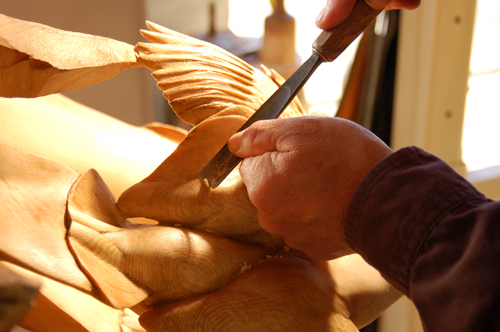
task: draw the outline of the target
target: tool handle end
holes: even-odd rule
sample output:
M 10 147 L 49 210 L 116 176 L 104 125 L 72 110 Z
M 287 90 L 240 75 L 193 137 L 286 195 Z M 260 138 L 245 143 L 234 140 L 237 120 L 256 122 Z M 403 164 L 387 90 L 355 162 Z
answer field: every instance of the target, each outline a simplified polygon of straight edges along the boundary
M 313 52 L 319 56 L 324 62 L 330 62 L 336 59 L 338 55 L 344 51 L 370 24 L 380 13 L 384 9 L 374 9 L 367 5 L 365 0 L 357 0 L 355 5 L 351 13 L 347 19 L 339 25 L 331 29 L 323 31 L 318 37 L 313 44 Z

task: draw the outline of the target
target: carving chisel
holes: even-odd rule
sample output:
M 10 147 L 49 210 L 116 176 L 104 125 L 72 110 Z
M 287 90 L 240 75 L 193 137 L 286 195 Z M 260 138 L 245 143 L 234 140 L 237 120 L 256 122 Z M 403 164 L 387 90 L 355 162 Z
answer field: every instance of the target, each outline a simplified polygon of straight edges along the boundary
M 247 121 L 238 131 L 242 131 L 257 121 L 277 118 L 282 113 L 297 94 L 308 79 L 322 62 L 330 62 L 336 59 L 366 28 L 378 15 L 383 9 L 374 9 L 368 6 L 364 0 L 357 0 L 349 17 L 341 24 L 331 29 L 323 31 L 316 39 L 313 44 L 311 57 L 298 68 L 291 77 L 284 82 L 277 90 Z M 227 143 L 197 176 L 203 180 L 213 189 L 217 187 L 241 161 L 241 158 L 237 157 L 230 152 Z

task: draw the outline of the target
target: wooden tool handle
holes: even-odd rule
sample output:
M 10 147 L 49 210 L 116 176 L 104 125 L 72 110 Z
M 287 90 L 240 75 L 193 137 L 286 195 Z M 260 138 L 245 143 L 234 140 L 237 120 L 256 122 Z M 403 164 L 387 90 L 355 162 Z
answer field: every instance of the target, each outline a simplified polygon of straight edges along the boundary
M 323 31 L 313 43 L 313 53 L 316 54 L 326 62 L 331 62 L 351 44 L 379 14 L 384 9 L 374 9 L 368 6 L 364 0 L 357 0 L 355 5 L 349 17 L 341 24 L 331 29 Z

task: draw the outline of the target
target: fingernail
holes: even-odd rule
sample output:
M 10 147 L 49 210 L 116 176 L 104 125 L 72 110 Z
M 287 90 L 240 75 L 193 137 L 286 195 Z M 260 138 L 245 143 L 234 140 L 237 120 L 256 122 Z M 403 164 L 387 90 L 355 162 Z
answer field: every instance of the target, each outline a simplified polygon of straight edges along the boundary
M 234 135 L 229 139 L 228 143 L 228 147 L 230 151 L 234 154 L 238 152 L 241 147 L 241 143 L 239 139 L 233 139 Z
M 320 12 L 317 17 L 316 19 L 316 23 L 317 21 L 318 23 L 322 21 L 326 11 L 326 7 L 324 7 Z

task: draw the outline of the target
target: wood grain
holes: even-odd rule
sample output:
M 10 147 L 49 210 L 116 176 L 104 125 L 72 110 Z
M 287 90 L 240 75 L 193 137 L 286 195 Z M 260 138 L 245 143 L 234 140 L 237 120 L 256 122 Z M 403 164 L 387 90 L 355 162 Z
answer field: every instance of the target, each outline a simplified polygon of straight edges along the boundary
M 0 79 L 2 83 L 0 87 L 0 97 L 35 97 L 82 88 L 112 78 L 123 70 L 138 66 L 137 60 L 132 45 L 107 38 L 80 33 L 64 31 L 39 24 L 16 19 L 0 14 Z

